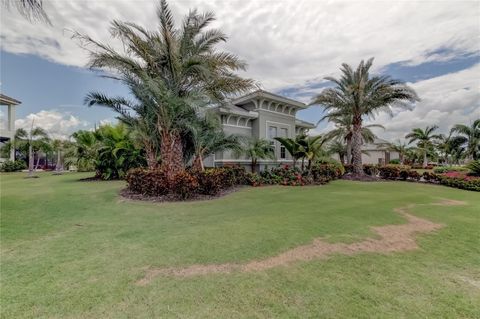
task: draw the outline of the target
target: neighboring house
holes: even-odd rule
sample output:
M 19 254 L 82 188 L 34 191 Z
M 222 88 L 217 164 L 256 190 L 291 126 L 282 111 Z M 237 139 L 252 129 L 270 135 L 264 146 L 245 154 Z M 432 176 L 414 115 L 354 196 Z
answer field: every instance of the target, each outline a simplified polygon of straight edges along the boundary
M 388 147 L 389 143 L 388 141 L 379 138 L 375 138 L 374 142 L 362 145 L 362 151 L 365 153 L 362 153 L 362 164 L 378 164 L 382 165 L 387 164 L 392 160 L 396 160 L 399 159 L 399 153 L 394 151 L 389 151 Z
M 8 106 L 8 111 L 6 120 L 4 126 L 6 127 L 2 127 L 0 131 L 0 147 L 2 147 L 4 143 L 14 139 L 15 133 L 15 107 L 22 103 L 17 100 L 2 94 L 0 94 L 0 105 Z M 12 147 L 9 159 L 14 160 L 15 155 L 15 151 Z M 2 162 L 6 159 L 0 159 Z
M 284 97 L 261 90 L 260 90 L 232 100 L 230 104 L 214 108 L 220 117 L 221 122 L 224 130 L 227 134 L 234 134 L 251 138 L 266 139 L 270 141 L 274 148 L 275 152 L 275 160 L 259 160 L 256 170 L 262 170 L 269 167 L 278 166 L 281 164 L 290 164 L 293 162 L 291 157 L 285 149 L 278 141 L 274 140 L 275 137 L 288 137 L 293 138 L 299 134 L 308 132 L 309 129 L 315 128 L 314 124 L 296 119 L 296 115 L 297 111 L 309 108 L 306 104 Z M 251 159 L 244 157 L 236 158 L 232 152 L 228 151 L 226 152 L 218 152 L 210 156 L 205 159 L 205 166 L 212 167 L 235 165 L 240 165 L 250 169 Z

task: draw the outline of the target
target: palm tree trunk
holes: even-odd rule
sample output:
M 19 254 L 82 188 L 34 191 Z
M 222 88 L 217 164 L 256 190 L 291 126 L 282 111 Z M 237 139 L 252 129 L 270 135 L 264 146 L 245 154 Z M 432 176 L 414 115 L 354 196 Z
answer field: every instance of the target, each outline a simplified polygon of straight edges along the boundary
M 304 171 L 304 165 L 305 159 L 303 156 L 301 166 L 301 170 Z
M 344 159 L 345 161 L 345 156 L 341 153 L 337 154 L 339 155 L 339 159 L 342 165 L 346 164 L 345 163 Z
M 35 170 L 37 170 L 39 165 L 40 159 L 40 153 L 39 151 L 35 153 L 37 153 L 37 159 L 35 167 Z
M 61 154 L 60 150 L 57 150 L 57 156 L 56 171 L 59 172 L 62 170 L 61 167 L 60 160 L 61 162 Z
M 351 138 L 349 138 L 346 140 L 347 156 L 347 164 L 352 164 L 352 143 Z
M 27 175 L 31 176 L 33 175 L 34 163 L 33 152 L 33 148 L 30 142 L 29 149 L 29 156 L 28 160 L 29 164 L 29 174 Z
M 251 169 L 252 173 L 255 173 L 256 171 L 256 163 L 257 165 L 256 159 L 252 159 L 251 164 Z
M 180 135 L 176 133 L 166 132 L 161 135 L 161 145 L 160 149 L 161 155 L 161 168 L 165 173 L 167 178 L 171 180 L 173 179 L 175 175 L 184 170 L 183 153 L 183 147 Z
M 423 164 L 423 168 L 426 168 L 428 165 L 427 150 L 425 150 L 424 153 Z
M 157 168 L 158 167 L 157 156 L 155 149 L 152 144 L 148 140 L 144 140 L 144 142 L 146 157 L 148 169 L 153 170 Z
M 359 121 L 353 125 L 352 148 L 353 171 L 354 176 L 355 175 L 360 175 L 358 176 L 364 175 L 362 164 L 361 147 L 362 142 L 361 129 L 361 121 Z
M 193 169 L 197 171 L 201 171 L 201 172 L 205 170 L 202 157 L 201 155 L 195 155 L 192 165 Z

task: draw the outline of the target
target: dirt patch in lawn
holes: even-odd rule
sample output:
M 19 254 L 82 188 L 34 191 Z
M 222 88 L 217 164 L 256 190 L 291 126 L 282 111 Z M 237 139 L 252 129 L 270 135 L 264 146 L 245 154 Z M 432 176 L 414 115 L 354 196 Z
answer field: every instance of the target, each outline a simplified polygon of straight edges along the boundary
M 386 253 L 402 251 L 411 251 L 419 248 L 416 239 L 416 234 L 429 233 L 442 228 L 443 224 L 438 224 L 425 219 L 414 216 L 409 213 L 416 204 L 411 204 L 393 210 L 401 215 L 406 219 L 407 223 L 396 225 L 388 225 L 372 227 L 372 231 L 376 233 L 379 238 L 368 238 L 362 241 L 350 244 L 338 243 L 328 243 L 320 238 L 314 239 L 312 243 L 294 248 L 275 256 L 260 260 L 255 260 L 242 264 L 229 263 L 204 265 L 200 264 L 177 268 L 176 267 L 164 268 L 147 268 L 145 277 L 137 281 L 137 285 L 147 285 L 157 276 L 162 275 L 180 277 L 186 277 L 220 273 L 228 273 L 236 271 L 241 272 L 252 272 L 265 270 L 280 266 L 284 266 L 297 261 L 307 261 L 315 259 L 322 259 L 327 258 L 335 254 L 352 255 L 365 252 Z M 443 199 L 440 201 L 431 205 L 464 205 L 465 202 Z

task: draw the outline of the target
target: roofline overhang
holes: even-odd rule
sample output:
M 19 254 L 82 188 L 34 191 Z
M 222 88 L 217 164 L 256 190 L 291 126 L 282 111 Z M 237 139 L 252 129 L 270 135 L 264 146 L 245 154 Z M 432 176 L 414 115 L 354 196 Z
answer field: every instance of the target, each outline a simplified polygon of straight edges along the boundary
M 217 109 L 218 113 L 223 114 L 231 115 L 235 115 L 244 117 L 249 118 L 258 118 L 258 112 L 248 111 L 242 112 L 238 112 L 234 110 L 224 107 L 218 107 Z
M 287 104 L 294 106 L 298 108 L 305 109 L 309 107 L 304 103 L 288 98 L 272 93 L 266 91 L 260 90 L 258 90 L 253 92 L 233 100 L 232 101 L 233 104 L 240 104 L 240 105 L 253 99 L 258 98 L 268 99 Z
M 21 101 L 15 99 L 5 95 L 4 94 L 0 94 L 0 105 L 18 105 L 22 103 Z

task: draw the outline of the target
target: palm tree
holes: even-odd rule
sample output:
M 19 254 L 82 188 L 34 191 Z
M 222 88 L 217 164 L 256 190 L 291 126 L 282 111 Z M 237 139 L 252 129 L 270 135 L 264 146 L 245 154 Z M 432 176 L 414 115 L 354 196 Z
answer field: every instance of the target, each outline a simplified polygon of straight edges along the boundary
M 452 163 L 450 160 L 458 162 L 460 158 L 464 156 L 465 152 L 465 148 L 462 146 L 465 144 L 465 140 L 463 136 L 454 136 L 452 130 L 447 137 L 441 133 L 436 146 L 440 153 L 443 158 L 444 163 L 448 165 Z
M 299 135 L 294 138 L 282 137 L 275 137 L 275 141 L 276 139 L 281 145 L 285 147 L 285 148 L 292 157 L 293 163 L 293 167 L 296 167 L 297 163 L 297 161 L 303 157 L 304 157 L 304 153 L 302 152 L 300 143 L 299 142 L 303 137 L 303 135 Z
M 398 139 L 396 143 L 392 143 L 388 145 L 387 146 L 389 151 L 396 152 L 399 154 L 399 158 L 400 164 L 404 165 L 405 157 L 408 151 L 408 145 L 404 142 L 402 142 L 399 140 Z
M 237 157 L 243 155 L 244 155 L 251 160 L 251 168 L 252 172 L 256 172 L 256 167 L 259 159 L 270 159 L 275 160 L 275 153 L 273 148 L 269 141 L 264 139 L 252 138 L 247 138 L 242 141 L 242 145 L 240 149 L 234 151 L 234 153 Z
M 414 128 L 410 133 L 405 136 L 409 140 L 409 144 L 414 143 L 412 142 L 417 142 L 417 147 L 421 150 L 423 157 L 423 166 L 425 169 L 428 165 L 428 159 L 427 154 L 433 147 L 434 146 L 433 142 L 441 138 L 441 136 L 437 134 L 433 134 L 434 131 L 438 129 L 438 126 L 434 125 L 432 126 L 427 126 L 424 131 L 420 128 Z
M 61 174 L 63 170 L 63 166 L 61 163 L 62 152 L 65 145 L 65 141 L 58 139 L 56 139 L 52 141 L 52 148 L 57 154 L 57 158 L 55 168 L 55 173 L 56 175 L 60 175 Z
M 191 143 L 193 147 L 193 159 L 192 164 L 193 168 L 199 171 L 205 171 L 203 161 L 205 157 L 216 152 L 228 150 L 238 151 L 241 146 L 239 137 L 235 135 L 227 135 L 223 130 L 217 116 L 208 112 L 207 114 L 191 124 L 190 129 Z
M 387 76 L 370 76 L 369 71 L 373 62 L 373 57 L 366 62 L 362 61 L 355 71 L 348 64 L 343 64 L 341 69 L 342 75 L 339 80 L 331 77 L 326 78 L 335 84 L 335 88 L 327 88 L 314 98 L 311 104 L 320 104 L 328 113 L 326 118 L 336 118 L 346 116 L 352 116 L 352 142 L 353 174 L 357 176 L 364 175 L 362 164 L 361 152 L 362 136 L 361 134 L 364 117 L 374 118 L 377 113 L 381 111 L 391 112 L 392 106 L 398 106 L 407 107 L 406 102 L 413 102 L 419 100 L 414 90 L 398 80 L 394 80 Z
M 462 124 L 458 124 L 453 127 L 451 131 L 452 132 L 458 133 L 463 140 L 464 144 L 466 144 L 465 155 L 471 159 L 475 160 L 476 159 L 480 159 L 480 119 L 476 119 L 471 126 L 464 125 Z
M 48 134 L 45 130 L 39 127 L 34 127 L 34 121 L 32 121 L 31 127 L 29 133 L 25 130 L 17 130 L 16 136 L 19 140 L 24 139 L 24 143 L 28 144 L 28 177 L 35 177 L 33 174 L 35 168 L 34 163 L 34 150 L 37 154 L 37 167 L 38 163 L 40 154 L 39 154 L 41 150 L 46 150 L 46 146 L 49 142 Z
M 341 140 L 334 140 L 328 144 L 327 152 L 331 155 L 336 154 L 339 156 L 339 159 L 342 165 L 346 164 L 345 162 L 345 158 L 347 155 L 347 145 L 342 142 Z
M 74 143 L 68 148 L 65 154 L 64 163 L 68 165 L 76 165 L 79 171 L 94 171 L 97 165 L 97 157 L 99 146 L 99 144 L 95 135 L 94 132 L 82 130 L 73 133 L 72 138 L 74 139 Z
M 310 172 L 312 164 L 316 159 L 322 156 L 326 156 L 326 152 L 323 148 L 323 145 L 327 140 L 320 135 L 316 136 L 311 136 L 303 135 L 299 140 L 300 147 L 300 151 L 303 155 L 302 163 L 302 172 L 304 169 L 304 162 L 303 160 L 307 160 L 307 170 Z
M 217 45 L 226 41 L 226 37 L 219 29 L 206 29 L 215 19 L 212 12 L 200 14 L 194 9 L 184 19 L 180 28 L 175 27 L 173 16 L 165 0 L 161 0 L 157 14 L 160 26 L 159 31 L 149 31 L 134 23 L 116 21 L 112 22 L 111 33 L 113 37 L 121 40 L 126 53 L 117 52 L 111 46 L 98 42 L 87 36 L 76 34 L 78 38 L 92 49 L 89 67 L 112 70 L 120 76 L 112 76 L 131 87 L 134 82 L 136 87 L 140 86 L 145 99 L 140 100 L 145 107 L 154 108 L 150 113 L 156 115 L 154 124 L 160 138 L 160 146 L 161 166 L 169 177 L 172 177 L 179 171 L 184 169 L 183 148 L 183 137 L 186 132 L 185 115 L 191 114 L 196 107 L 205 105 L 211 101 L 221 101 L 230 95 L 249 91 L 253 85 L 253 80 L 241 78 L 233 72 L 246 69 L 246 64 L 233 54 L 216 50 Z M 113 109 L 121 114 L 131 111 L 138 116 L 144 116 L 127 103 Z M 144 103 L 147 98 L 150 103 Z
M 346 155 L 348 164 L 351 164 L 352 160 L 351 153 L 352 147 L 351 149 L 353 134 L 353 116 L 346 116 L 334 117 L 327 114 L 326 116 L 322 118 L 319 122 L 327 118 L 329 121 L 334 123 L 335 129 L 332 130 L 325 134 L 325 138 L 329 140 L 338 139 L 342 140 L 346 142 L 346 147 L 347 153 Z M 383 125 L 377 124 L 371 124 L 367 125 L 363 125 L 361 129 L 362 143 L 372 143 L 377 136 L 372 132 L 371 128 L 380 128 L 385 129 Z
M 47 15 L 44 10 L 43 5 L 43 0 L 2 0 L 2 4 L 9 10 L 13 4 L 16 8 L 19 13 L 30 21 L 34 21 L 35 20 L 44 22 L 51 25 L 51 23 Z

